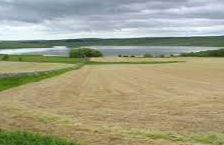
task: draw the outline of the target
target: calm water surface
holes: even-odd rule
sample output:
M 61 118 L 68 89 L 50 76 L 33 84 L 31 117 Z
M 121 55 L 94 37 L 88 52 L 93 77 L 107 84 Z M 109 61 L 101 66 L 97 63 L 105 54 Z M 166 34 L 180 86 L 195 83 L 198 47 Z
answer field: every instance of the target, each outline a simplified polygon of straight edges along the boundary
M 210 50 L 221 49 L 217 47 L 202 47 L 182 46 L 134 46 L 87 46 L 90 48 L 97 49 L 101 51 L 105 56 L 116 56 L 120 54 L 123 55 L 142 55 L 146 53 L 149 53 L 156 56 L 159 55 L 170 55 L 172 54 L 177 55 L 182 53 L 191 52 L 195 52 L 207 50 Z M 19 55 L 35 55 L 54 56 L 69 56 L 69 51 L 72 49 L 62 46 L 55 46 L 57 47 L 49 48 L 32 48 L 12 49 L 4 49 L 0 50 L 0 54 Z
M 149 53 L 155 56 L 164 55 L 172 55 L 170 54 L 177 55 L 182 53 L 195 52 L 196 52 L 208 50 L 214 50 L 219 49 L 221 48 L 213 47 L 201 47 L 183 46 L 145 46 L 93 46 L 90 48 L 93 48 L 101 50 L 102 53 L 107 56 L 116 56 L 120 54 L 123 55 L 144 55 L 145 53 Z

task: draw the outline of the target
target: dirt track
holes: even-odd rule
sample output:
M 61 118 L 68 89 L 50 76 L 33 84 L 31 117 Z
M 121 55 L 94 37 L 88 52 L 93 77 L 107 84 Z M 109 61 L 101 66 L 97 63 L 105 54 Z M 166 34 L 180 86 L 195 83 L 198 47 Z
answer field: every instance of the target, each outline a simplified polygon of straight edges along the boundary
M 190 135 L 194 133 L 207 133 L 211 132 L 224 133 L 224 59 L 195 59 L 186 63 L 170 64 L 142 65 L 116 65 L 86 66 L 79 70 L 73 71 L 57 77 L 40 82 L 26 85 L 6 91 L 0 93 L 0 128 L 12 129 L 19 128 L 36 131 L 51 133 L 61 136 L 72 138 L 76 138 L 83 142 L 93 145 L 142 145 L 185 144 L 162 140 L 147 140 L 143 138 L 133 138 L 122 133 L 126 131 L 137 130 L 146 130 L 174 132 L 183 135 Z

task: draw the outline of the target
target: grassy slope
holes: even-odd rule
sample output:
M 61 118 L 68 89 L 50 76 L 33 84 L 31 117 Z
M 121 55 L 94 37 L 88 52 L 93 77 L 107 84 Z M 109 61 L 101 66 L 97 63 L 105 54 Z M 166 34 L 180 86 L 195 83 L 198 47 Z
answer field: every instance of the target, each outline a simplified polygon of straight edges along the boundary
M 58 40 L 38 41 L 4 41 L 0 42 L 0 49 L 13 48 L 35 48 L 37 47 L 42 48 L 56 46 L 60 46 L 77 47 L 81 46 L 100 45 L 124 45 L 149 46 L 200 46 L 213 46 L 220 47 L 224 46 L 224 36 L 211 36 L 209 37 L 177 37 L 157 38 L 136 38 L 116 39 L 78 39 Z
M 71 70 L 77 69 L 81 68 L 84 64 L 87 65 L 105 65 L 122 64 L 157 64 L 174 63 L 178 63 L 183 61 L 157 61 L 139 62 L 96 62 L 90 61 L 88 62 L 77 64 L 77 67 L 73 68 L 67 68 L 54 71 L 46 73 L 40 73 L 33 75 L 27 75 L 16 77 L 12 77 L 1 79 L 0 80 L 0 92 L 4 90 L 6 90 L 15 87 L 25 84 L 33 82 L 35 82 L 48 78 L 56 76 L 62 74 Z
M 202 145 L 223 145 L 224 143 L 224 134 L 212 133 L 198 134 L 194 134 L 187 136 L 180 135 L 172 132 L 154 131 L 136 130 L 119 130 L 114 129 L 116 130 L 108 130 L 106 131 L 113 132 L 114 132 L 121 135 L 132 138 L 139 138 L 149 140 L 164 140 L 183 143 L 198 143 Z
M 71 142 L 64 139 L 59 139 L 55 137 L 45 136 L 43 136 L 39 134 L 30 133 L 22 132 L 14 132 L 0 131 L 0 145 L 79 145 L 81 144 Z
M 82 67 L 82 64 L 76 64 L 78 65 L 74 68 L 67 68 L 54 71 L 46 73 L 42 72 L 44 73 L 40 73 L 33 75 L 23 76 L 17 77 L 13 77 L 5 78 L 0 80 L 0 92 L 4 90 L 5 90 L 15 87 L 25 84 L 33 82 L 37 82 L 44 79 L 56 76 L 57 75 L 58 75 L 62 74 L 71 70 L 78 69 Z
M 55 63 L 73 63 L 71 64 L 79 62 L 80 60 L 76 58 L 61 57 L 49 56 L 44 56 L 32 55 L 34 56 L 30 55 L 20 55 L 22 56 L 14 55 L 10 55 L 8 61 L 20 61 L 21 58 L 23 60 L 21 61 L 28 62 L 40 62 Z M 0 55 L 0 60 L 2 60 L 3 55 Z

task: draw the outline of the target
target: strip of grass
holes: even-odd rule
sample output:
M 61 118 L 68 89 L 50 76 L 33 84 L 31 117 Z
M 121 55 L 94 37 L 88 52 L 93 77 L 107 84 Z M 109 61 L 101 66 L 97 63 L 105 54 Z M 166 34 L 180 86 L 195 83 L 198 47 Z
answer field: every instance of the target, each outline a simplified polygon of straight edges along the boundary
M 220 134 L 210 133 L 212 134 L 196 134 L 189 136 L 184 136 L 173 133 L 159 132 L 134 132 L 130 133 L 129 134 L 129 135 L 137 137 L 140 135 L 141 136 L 144 138 L 147 138 L 155 140 L 160 139 L 172 141 L 177 142 L 187 142 L 204 144 L 213 145 L 224 145 L 224 136 Z
M 149 140 L 165 140 L 174 142 L 191 143 L 196 143 L 208 145 L 224 145 L 224 134 L 218 133 L 211 133 L 197 134 L 193 134 L 188 136 L 186 135 L 182 135 L 171 132 L 154 131 L 148 130 L 133 129 L 127 130 L 119 128 L 105 128 L 105 131 L 108 131 L 114 133 L 114 134 L 118 134 L 122 136 L 133 138 L 139 138 Z
M 12 61 L 29 62 L 39 62 L 56 63 L 67 63 L 72 64 L 80 62 L 81 60 L 77 58 L 61 57 L 53 56 L 49 56 L 33 55 L 8 55 L 8 59 L 3 61 Z M 5 59 L 4 58 L 5 55 L 0 55 L 0 60 L 1 60 Z
M 65 139 L 59 139 L 55 137 L 48 136 L 44 136 L 39 134 L 33 133 L 22 132 L 16 131 L 17 132 L 0 131 L 0 145 L 80 145 L 79 143 L 75 143 L 67 140 Z
M 102 62 L 90 61 L 78 58 L 61 57 L 51 56 L 47 56 L 29 55 L 8 55 L 8 59 L 3 61 L 12 61 L 29 62 L 39 62 L 56 63 L 68 63 L 72 64 L 79 63 L 84 63 L 89 65 L 93 65 L 114 64 L 157 64 L 170 63 L 174 63 L 185 62 L 183 61 L 150 61 L 132 62 Z M 0 55 L 0 60 L 2 60 L 4 56 L 5 55 Z
M 143 134 L 144 138 L 148 138 L 156 140 L 157 139 L 161 139 L 173 141 L 178 142 L 188 142 L 204 144 L 213 145 L 223 145 L 224 143 L 224 137 L 223 135 L 213 134 L 204 134 L 188 136 L 183 136 L 172 133 L 165 133 L 159 132 L 149 133 L 150 132 Z
M 89 61 L 90 62 L 86 62 L 85 64 L 90 65 L 107 65 L 122 64 L 162 64 L 173 63 L 177 63 L 186 62 L 184 61 L 147 61 L 133 62 L 103 62 Z
M 17 77 L 12 77 L 4 78 L 0 80 L 0 92 L 4 90 L 5 90 L 15 87 L 25 84 L 33 82 L 37 82 L 44 79 L 56 76 L 72 70 L 78 69 L 82 67 L 83 65 L 81 62 L 79 65 L 78 63 L 75 67 L 62 69 L 49 72 L 43 72 L 37 73 L 33 75 L 28 75 L 30 74 L 26 75 Z

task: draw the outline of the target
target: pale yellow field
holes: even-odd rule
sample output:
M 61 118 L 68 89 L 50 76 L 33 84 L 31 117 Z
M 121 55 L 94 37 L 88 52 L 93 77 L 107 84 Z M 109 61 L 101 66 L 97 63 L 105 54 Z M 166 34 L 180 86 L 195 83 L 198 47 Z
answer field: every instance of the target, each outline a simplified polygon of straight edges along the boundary
M 182 63 L 170 64 L 136 65 L 100 65 L 86 66 L 82 69 L 69 72 L 60 76 L 11 89 L 0 93 L 0 128 L 7 129 L 25 129 L 31 131 L 43 132 L 78 140 L 88 145 L 203 145 L 203 143 L 196 143 L 189 141 L 180 142 L 167 139 L 169 138 L 157 139 L 148 136 L 147 133 L 158 134 L 163 134 L 167 132 L 171 132 L 180 136 L 190 136 L 196 134 L 219 134 L 223 135 L 224 131 L 224 59 L 218 58 L 185 58 L 187 62 Z
M 74 65 L 70 64 L 53 63 L 41 63 L 25 62 L 12 62 L 0 61 L 0 74 L 5 73 L 19 73 L 28 72 L 45 71 L 59 69 L 68 67 L 72 67 Z
M 196 59 L 197 61 L 197 58 L 192 58 L 182 57 L 178 57 L 174 58 L 176 57 L 166 58 L 150 58 L 134 57 L 136 58 L 128 57 L 99 57 L 95 58 L 91 58 L 92 61 L 103 62 L 137 62 L 152 61 L 179 61 L 190 60 L 194 60 Z

